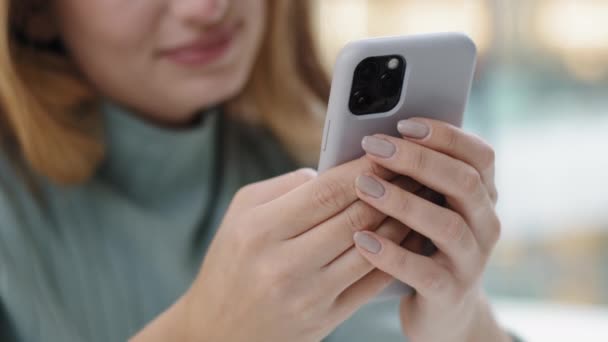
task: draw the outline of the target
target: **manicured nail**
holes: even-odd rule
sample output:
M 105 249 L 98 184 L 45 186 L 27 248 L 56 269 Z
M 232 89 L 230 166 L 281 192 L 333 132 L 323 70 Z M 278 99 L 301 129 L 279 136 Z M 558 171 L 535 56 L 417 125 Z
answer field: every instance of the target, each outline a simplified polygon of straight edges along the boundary
M 358 189 L 362 192 L 370 196 L 375 198 L 379 198 L 383 196 L 385 192 L 383 185 L 373 178 L 365 175 L 361 175 L 356 178 L 355 184 Z
M 354 240 L 356 245 L 366 250 L 371 253 L 376 254 L 380 252 L 382 246 L 380 242 L 374 237 L 370 234 L 366 232 L 356 232 L 354 235 Z
M 396 149 L 394 145 L 389 141 L 372 136 L 365 136 L 362 141 L 362 147 L 366 152 L 381 158 L 389 158 L 395 153 Z
M 410 120 L 403 120 L 398 122 L 398 129 L 399 133 L 406 137 L 417 139 L 422 139 L 429 135 L 430 130 L 428 126 L 422 123 Z

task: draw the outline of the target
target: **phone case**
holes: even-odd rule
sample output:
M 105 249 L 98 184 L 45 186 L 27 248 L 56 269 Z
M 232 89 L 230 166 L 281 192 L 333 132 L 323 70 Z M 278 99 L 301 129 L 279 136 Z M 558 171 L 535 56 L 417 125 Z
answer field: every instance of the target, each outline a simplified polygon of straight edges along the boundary
M 410 117 L 418 116 L 441 120 L 456 126 L 461 126 L 465 109 L 472 83 L 476 62 L 476 46 L 468 36 L 460 33 L 437 33 L 420 35 L 366 39 L 349 43 L 341 50 L 335 65 L 318 169 L 320 173 L 330 168 L 363 156 L 364 152 L 361 146 L 361 141 L 364 136 L 381 133 L 398 137 L 397 122 Z M 349 102 L 355 69 L 360 62 L 370 56 L 400 55 L 405 59 L 406 67 L 401 97 L 396 107 L 387 112 L 364 115 L 353 115 L 349 108 Z M 376 298 L 380 299 L 403 295 L 411 292 L 411 288 L 397 280 Z
M 461 33 L 440 33 L 400 37 L 375 38 L 352 42 L 346 45 L 339 55 L 335 66 L 322 143 L 321 157 L 318 168 L 320 172 L 332 167 L 362 156 L 361 139 L 367 135 L 380 133 L 398 136 L 397 121 L 415 116 L 421 116 L 444 121 L 460 127 L 471 86 L 476 62 L 476 47 L 470 38 Z M 399 103 L 390 112 L 358 116 L 351 113 L 348 106 L 354 71 L 359 62 L 368 57 L 381 55 L 402 55 L 406 62 L 404 85 Z

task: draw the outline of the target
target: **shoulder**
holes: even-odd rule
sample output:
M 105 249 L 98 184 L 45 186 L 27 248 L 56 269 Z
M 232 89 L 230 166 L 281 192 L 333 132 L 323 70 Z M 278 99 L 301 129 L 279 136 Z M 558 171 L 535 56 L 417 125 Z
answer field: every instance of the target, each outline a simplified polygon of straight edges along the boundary
M 2 222 L 8 217 L 7 212 L 16 200 L 17 194 L 24 186 L 24 182 L 20 179 L 17 165 L 4 148 L 0 147 L 0 221 L 0 226 L 5 226 L 6 222 Z
M 39 211 L 36 206 L 33 193 L 29 190 L 24 177 L 24 169 L 19 166 L 13 157 L 9 157 L 5 149 L 0 148 L 0 281 L 0 321 L 0 341 L 17 341 L 21 339 L 17 334 L 14 317 L 17 312 L 29 312 L 28 309 L 22 310 L 23 298 L 16 289 L 22 288 L 24 284 L 31 283 L 33 278 L 28 278 L 32 270 L 31 256 L 38 252 L 32 239 L 32 220 Z
M 24 192 L 27 187 L 26 182 L 25 168 L 20 166 L 17 158 L 13 158 L 11 154 L 8 153 L 6 149 L 0 146 L 0 210 L 9 206 L 10 203 L 15 203 Z M 4 216 L 0 216 L 1 219 Z
M 35 195 L 27 181 L 28 178 L 26 168 L 20 166 L 17 161 L 8 154 L 5 149 L 0 148 L 0 249 L 6 249 L 11 246 L 14 238 L 21 235 L 20 231 L 28 224 L 28 220 L 34 216 L 39 210 Z

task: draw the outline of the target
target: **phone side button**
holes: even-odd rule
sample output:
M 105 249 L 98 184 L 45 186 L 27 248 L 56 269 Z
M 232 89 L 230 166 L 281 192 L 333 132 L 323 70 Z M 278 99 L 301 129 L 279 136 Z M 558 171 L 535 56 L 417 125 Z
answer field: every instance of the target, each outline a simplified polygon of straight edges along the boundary
M 328 141 L 328 137 L 330 129 L 331 124 L 331 120 L 328 120 L 326 130 L 325 129 L 325 134 L 323 140 L 324 141 L 323 148 L 322 150 L 325 151 L 327 146 Z

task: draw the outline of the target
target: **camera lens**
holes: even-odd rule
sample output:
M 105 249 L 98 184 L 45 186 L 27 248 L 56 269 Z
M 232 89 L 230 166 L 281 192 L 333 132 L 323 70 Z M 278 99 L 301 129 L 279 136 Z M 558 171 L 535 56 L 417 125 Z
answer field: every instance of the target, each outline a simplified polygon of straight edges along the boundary
M 377 73 L 378 71 L 378 64 L 372 61 L 368 61 L 367 63 L 363 64 L 360 70 L 359 75 L 361 79 L 361 80 L 368 81 L 372 79 Z
M 354 102 L 359 108 L 368 106 L 371 102 L 371 97 L 364 92 L 362 91 L 357 91 L 353 94 L 353 98 Z
M 384 73 L 380 78 L 380 88 L 383 94 L 387 95 L 388 96 L 394 96 L 398 93 L 399 89 L 398 79 L 394 77 L 391 73 Z

